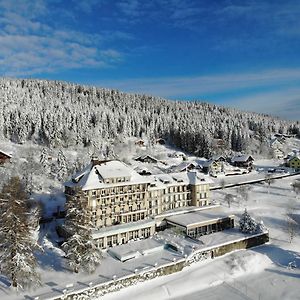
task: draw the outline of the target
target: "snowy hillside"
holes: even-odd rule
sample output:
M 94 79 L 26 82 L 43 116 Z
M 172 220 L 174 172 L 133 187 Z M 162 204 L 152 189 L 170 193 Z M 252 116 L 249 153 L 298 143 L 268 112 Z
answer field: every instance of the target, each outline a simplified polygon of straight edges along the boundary
M 192 154 L 208 157 L 212 152 L 231 150 L 237 151 L 248 150 L 252 142 L 257 146 L 253 148 L 262 150 L 267 138 L 271 133 L 278 132 L 299 134 L 299 123 L 284 121 L 269 116 L 253 113 L 240 112 L 234 109 L 229 109 L 201 102 L 191 102 L 169 101 L 160 98 L 143 95 L 128 94 L 117 91 L 56 81 L 9 79 L 1 79 L 0 84 L 0 138 L 6 138 L 14 142 L 21 143 L 30 140 L 38 144 L 67 147 L 76 145 L 93 146 L 100 150 L 108 141 L 123 140 L 127 137 L 144 137 L 151 141 L 159 137 L 164 137 L 170 143 Z M 217 140 L 222 141 L 216 146 Z

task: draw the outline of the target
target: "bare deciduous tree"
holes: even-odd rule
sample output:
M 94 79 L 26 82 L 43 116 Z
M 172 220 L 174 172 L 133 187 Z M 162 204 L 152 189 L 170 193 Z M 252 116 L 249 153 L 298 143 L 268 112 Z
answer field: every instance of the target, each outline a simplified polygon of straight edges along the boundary
M 270 185 L 275 182 L 275 180 L 272 176 L 271 174 L 266 174 L 265 179 L 265 181 L 268 185 L 268 195 L 270 192 Z
M 229 209 L 231 207 L 231 203 L 232 203 L 234 199 L 234 195 L 232 194 L 226 194 L 225 197 L 225 202 L 227 202 Z
M 291 244 L 296 234 L 298 225 L 296 221 L 295 221 L 293 217 L 296 209 L 296 203 L 293 201 L 289 201 L 286 208 L 286 229 L 289 237 L 289 241 Z

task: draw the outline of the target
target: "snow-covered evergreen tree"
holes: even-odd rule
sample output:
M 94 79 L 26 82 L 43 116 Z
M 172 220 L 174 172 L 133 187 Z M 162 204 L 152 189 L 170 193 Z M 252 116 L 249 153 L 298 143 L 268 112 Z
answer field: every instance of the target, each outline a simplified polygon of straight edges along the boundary
M 226 108 L 198 101 L 194 102 L 180 101 L 168 101 L 161 98 L 143 95 L 123 93 L 119 91 L 72 84 L 56 81 L 7 79 L 0 79 L 0 97 L 2 105 L 0 111 L 0 135 L 13 141 L 20 142 L 28 140 L 41 144 L 59 146 L 67 146 L 81 144 L 85 146 L 94 145 L 99 149 L 102 144 L 109 140 L 114 141 L 118 136 L 131 137 L 162 137 L 185 151 L 208 157 L 212 149 L 212 139 L 223 139 L 225 150 L 245 151 L 249 145 L 249 140 L 264 143 L 267 136 L 276 132 L 300 134 L 299 123 L 281 120 L 267 115 L 239 111 L 235 109 Z
M 46 174 L 50 174 L 51 172 L 51 164 L 49 162 L 49 155 L 48 150 L 47 148 L 43 148 L 40 156 L 40 163 L 42 166 Z
M 66 231 L 71 235 L 62 246 L 64 251 L 65 251 L 69 266 L 77 273 L 82 269 L 89 273 L 95 271 L 96 266 L 100 264 L 102 259 L 101 250 L 97 247 L 95 242 L 92 237 L 91 226 L 92 228 L 91 219 L 91 213 L 87 210 L 84 192 L 78 190 L 76 194 L 68 200 L 66 206 L 67 212 L 65 225 Z
M 62 150 L 59 150 L 58 154 L 57 163 L 57 177 L 59 181 L 63 181 L 65 180 L 67 175 L 68 175 L 68 172 L 66 158 Z
M 12 177 L 8 183 L 4 185 L 0 195 L 0 265 L 1 273 L 8 277 L 13 287 L 24 289 L 36 284 L 40 283 L 39 275 L 36 271 L 37 263 L 34 254 L 34 250 L 39 248 L 38 247 L 34 233 L 38 225 L 38 218 L 35 211 L 32 211 L 28 202 L 28 197 L 22 184 L 18 177 Z
M 241 232 L 246 233 L 255 233 L 257 230 L 257 225 L 258 225 L 256 221 L 250 216 L 246 208 L 244 212 L 242 215 L 240 220 L 239 221 L 240 228 Z

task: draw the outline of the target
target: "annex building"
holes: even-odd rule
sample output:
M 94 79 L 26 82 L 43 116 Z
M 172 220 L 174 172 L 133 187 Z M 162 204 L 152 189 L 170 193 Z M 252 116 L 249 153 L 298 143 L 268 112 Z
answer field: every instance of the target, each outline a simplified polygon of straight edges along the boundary
M 86 208 L 92 212 L 91 222 L 94 226 L 93 236 L 98 242 L 99 247 L 104 248 L 126 243 L 130 240 L 138 238 L 147 238 L 159 230 L 172 226 L 180 228 L 184 233 L 193 237 L 233 227 L 233 218 L 214 214 L 210 219 L 209 214 L 199 211 L 211 207 L 210 194 L 210 187 L 211 181 L 208 177 L 195 171 L 143 176 L 125 164 L 116 160 L 102 161 L 94 159 L 85 169 L 74 176 L 71 181 L 65 183 L 65 193 L 67 202 L 70 197 L 77 197 L 77 190 L 83 191 L 86 202 Z M 189 225 L 189 219 L 194 223 Z

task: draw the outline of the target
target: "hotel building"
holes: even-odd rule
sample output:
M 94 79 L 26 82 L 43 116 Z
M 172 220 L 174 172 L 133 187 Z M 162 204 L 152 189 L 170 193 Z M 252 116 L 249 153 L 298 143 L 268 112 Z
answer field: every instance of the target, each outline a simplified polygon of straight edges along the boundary
M 195 171 L 145 176 L 139 174 L 131 168 L 123 163 L 115 160 L 107 161 L 92 160 L 91 164 L 86 167 L 83 171 L 76 174 L 71 181 L 65 183 L 65 193 L 67 202 L 72 197 L 77 197 L 77 190 L 83 191 L 87 209 L 91 211 L 91 221 L 94 226 L 93 237 L 97 240 L 99 247 L 105 248 L 124 243 L 136 238 L 146 238 L 152 235 L 158 230 L 166 228 L 173 224 L 168 217 L 189 212 L 195 212 L 210 206 L 210 195 L 209 187 L 211 183 L 209 178 Z M 193 231 L 193 237 L 197 233 L 206 234 L 202 229 Z M 222 223 L 223 218 L 215 218 L 217 223 Z M 210 228 L 218 228 L 223 231 L 223 227 L 218 225 Z M 228 222 L 228 216 L 224 221 Z M 233 226 L 233 222 L 228 223 Z

